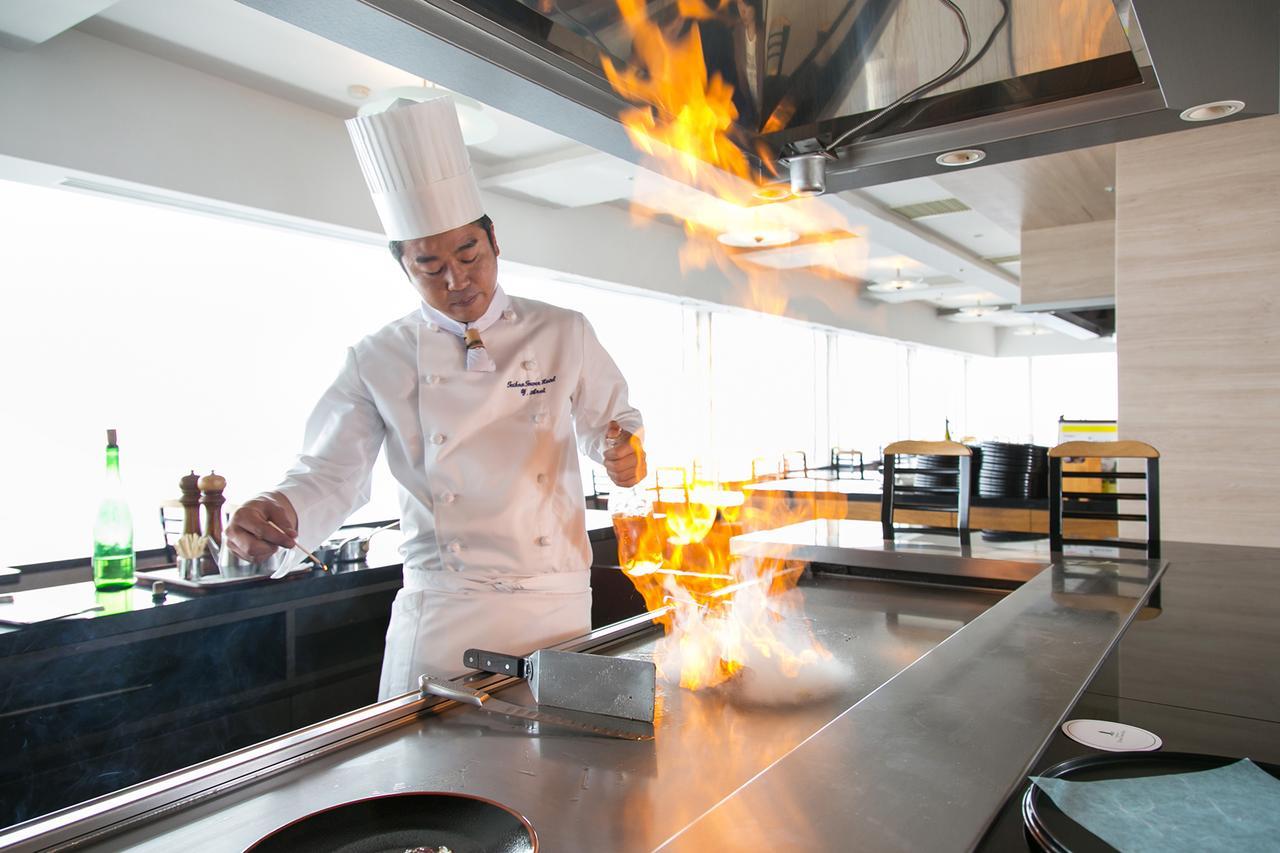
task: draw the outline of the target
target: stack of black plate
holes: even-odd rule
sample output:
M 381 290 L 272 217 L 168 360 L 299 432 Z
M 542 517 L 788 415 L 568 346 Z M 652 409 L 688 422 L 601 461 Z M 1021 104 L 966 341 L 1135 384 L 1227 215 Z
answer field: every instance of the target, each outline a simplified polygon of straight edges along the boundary
M 978 475 L 978 496 L 985 498 L 1001 498 L 1032 499 L 1044 497 L 1047 492 L 1047 447 L 1035 445 L 984 442 L 981 447 L 981 462 Z

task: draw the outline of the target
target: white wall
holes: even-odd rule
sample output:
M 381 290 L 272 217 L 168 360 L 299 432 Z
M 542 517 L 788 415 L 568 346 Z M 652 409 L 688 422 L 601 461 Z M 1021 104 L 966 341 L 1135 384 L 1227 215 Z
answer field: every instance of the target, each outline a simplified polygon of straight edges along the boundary
M 57 166 L 69 172 L 114 179 L 369 232 L 380 230 L 340 120 L 334 116 L 73 30 L 27 52 L 0 51 L 0 155 Z M 512 260 L 637 287 L 743 307 L 755 307 L 743 275 L 716 269 L 681 271 L 676 258 L 683 232 L 663 223 L 637 224 L 625 210 L 609 207 L 553 209 L 490 194 L 485 201 L 501 230 L 503 252 Z M 857 297 L 854 286 L 797 271 L 764 289 L 787 293 L 787 316 L 836 327 L 988 355 L 995 353 L 996 333 L 992 328 L 940 322 L 929 305 L 890 307 Z M 9 169 L 0 175 L 30 181 L 31 169 Z

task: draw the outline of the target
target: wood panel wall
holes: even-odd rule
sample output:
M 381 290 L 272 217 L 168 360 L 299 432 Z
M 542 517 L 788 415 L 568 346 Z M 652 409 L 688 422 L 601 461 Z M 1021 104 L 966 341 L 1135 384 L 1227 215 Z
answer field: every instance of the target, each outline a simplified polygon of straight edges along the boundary
M 1117 152 L 1117 292 L 1119 391 L 1119 429 L 1122 438 L 1145 440 L 1161 450 L 1163 529 L 1165 540 L 1280 547 L 1280 117 L 1270 116 L 1121 143 Z
M 1088 299 L 1111 299 L 1115 292 L 1115 223 L 1113 219 L 1048 228 L 1022 231 L 1021 260 L 1022 303 L 1027 305 L 1052 304 Z

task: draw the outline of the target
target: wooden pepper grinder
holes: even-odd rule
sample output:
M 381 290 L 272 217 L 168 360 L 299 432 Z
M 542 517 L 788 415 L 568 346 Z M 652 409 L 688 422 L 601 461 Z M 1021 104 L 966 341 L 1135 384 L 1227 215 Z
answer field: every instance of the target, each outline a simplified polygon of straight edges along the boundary
M 222 541 L 222 527 L 221 508 L 225 500 L 223 494 L 226 483 L 226 479 L 212 471 L 208 474 L 199 478 L 198 485 L 201 492 L 200 503 L 205 508 L 205 534 L 221 547 Z
M 199 513 L 200 498 L 199 477 L 193 471 L 188 475 L 183 476 L 179 482 L 181 493 L 181 502 L 183 509 L 183 534 L 193 534 L 199 536 L 201 532 Z

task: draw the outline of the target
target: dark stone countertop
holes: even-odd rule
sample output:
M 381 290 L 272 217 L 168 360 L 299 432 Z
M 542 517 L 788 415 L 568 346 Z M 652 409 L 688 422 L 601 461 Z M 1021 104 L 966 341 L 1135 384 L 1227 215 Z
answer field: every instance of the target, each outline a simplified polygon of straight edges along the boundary
M 11 593 L 14 601 L 0 604 L 0 618 L 31 621 L 101 605 L 105 610 L 23 627 L 0 625 L 0 657 L 87 642 L 184 621 L 213 617 L 232 612 L 285 607 L 298 599 L 342 593 L 377 584 L 401 581 L 402 564 L 396 541 L 387 537 L 374 538 L 367 563 L 331 574 L 317 570 L 294 574 L 277 581 L 265 580 L 238 588 L 191 594 L 170 586 L 165 597 L 158 601 L 152 598 L 149 582 L 118 592 L 98 592 L 88 580 Z M 586 510 L 589 539 L 599 542 L 613 537 L 612 523 L 607 511 Z

